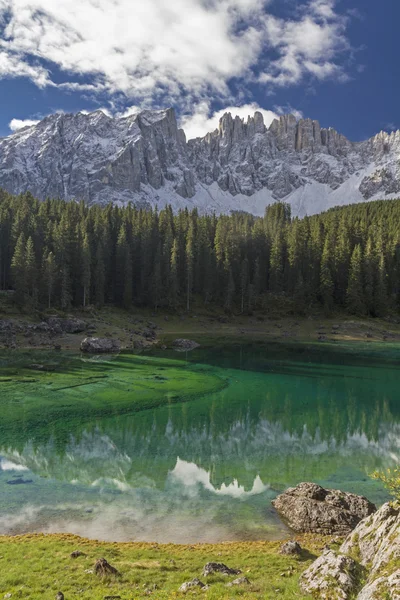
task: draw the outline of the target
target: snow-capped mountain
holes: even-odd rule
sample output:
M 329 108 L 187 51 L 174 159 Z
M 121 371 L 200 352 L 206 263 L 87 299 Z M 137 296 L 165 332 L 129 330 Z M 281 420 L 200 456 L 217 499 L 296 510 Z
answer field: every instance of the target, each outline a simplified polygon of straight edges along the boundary
M 161 111 L 146 111 L 123 118 L 112 118 L 100 111 L 87 114 L 57 114 L 47 117 L 39 123 L 0 140 L 0 187 L 17 194 L 29 190 L 38 198 L 55 197 L 67 199 L 84 199 L 87 203 L 130 202 L 161 207 L 170 202 L 174 209 L 196 206 L 202 212 L 226 213 L 240 210 L 262 215 L 267 204 L 280 200 L 291 203 L 293 215 L 314 214 L 333 206 L 368 200 L 397 197 L 400 193 L 400 130 L 390 134 L 383 132 L 364 142 L 351 142 L 334 130 L 321 128 L 318 122 L 308 119 L 297 120 L 293 115 L 282 116 L 266 128 L 261 112 L 245 121 L 228 113 L 223 116 L 217 129 L 204 137 L 187 141 L 184 131 L 178 128 L 174 109 Z

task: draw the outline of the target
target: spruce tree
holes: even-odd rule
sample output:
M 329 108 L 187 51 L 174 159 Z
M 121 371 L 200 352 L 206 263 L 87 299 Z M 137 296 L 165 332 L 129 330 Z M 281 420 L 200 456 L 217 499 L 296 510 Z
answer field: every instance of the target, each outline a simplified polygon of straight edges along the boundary
M 346 304 L 347 308 L 352 314 L 363 315 L 366 313 L 366 307 L 363 289 L 363 263 L 362 250 L 359 243 L 355 247 L 351 257 L 348 284 L 346 298 Z

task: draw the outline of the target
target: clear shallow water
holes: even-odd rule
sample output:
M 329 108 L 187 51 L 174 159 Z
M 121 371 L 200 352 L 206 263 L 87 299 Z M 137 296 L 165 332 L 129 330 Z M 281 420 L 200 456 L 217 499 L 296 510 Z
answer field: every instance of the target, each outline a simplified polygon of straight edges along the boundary
M 381 486 L 367 476 L 375 469 L 393 465 L 400 460 L 399 347 L 391 346 L 340 347 L 260 345 L 200 349 L 187 355 L 167 352 L 141 357 L 125 355 L 95 362 L 66 354 L 22 353 L 0 354 L 0 533 L 19 533 L 31 531 L 68 532 L 109 540 L 147 540 L 165 542 L 202 542 L 249 539 L 276 539 L 288 534 L 269 504 L 275 495 L 287 487 L 305 480 L 364 494 L 379 504 L 387 498 Z M 45 365 L 46 371 L 32 370 L 32 363 Z

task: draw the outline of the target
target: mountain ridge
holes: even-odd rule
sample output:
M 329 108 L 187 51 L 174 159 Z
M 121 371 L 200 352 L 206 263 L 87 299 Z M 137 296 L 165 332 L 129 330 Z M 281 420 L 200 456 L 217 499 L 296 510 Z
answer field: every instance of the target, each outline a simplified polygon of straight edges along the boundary
M 218 128 L 202 137 L 187 140 L 183 129 L 179 129 L 174 108 L 158 111 L 147 110 L 125 117 L 111 117 L 99 110 L 89 113 L 49 115 L 37 124 L 0 139 L 0 186 L 14 194 L 29 191 L 40 199 L 48 197 L 83 200 L 89 204 L 115 202 L 124 204 L 131 201 L 140 206 L 171 204 L 174 209 L 196 207 L 202 212 L 228 213 L 239 210 L 263 215 L 266 205 L 282 199 L 290 204 L 294 215 L 314 214 L 335 206 L 368 200 L 396 197 L 400 192 L 400 131 L 389 133 L 381 132 L 366 141 L 352 142 L 332 128 L 322 128 L 317 120 L 297 119 L 292 115 L 283 115 L 266 127 L 262 113 L 256 112 L 246 120 L 224 113 Z

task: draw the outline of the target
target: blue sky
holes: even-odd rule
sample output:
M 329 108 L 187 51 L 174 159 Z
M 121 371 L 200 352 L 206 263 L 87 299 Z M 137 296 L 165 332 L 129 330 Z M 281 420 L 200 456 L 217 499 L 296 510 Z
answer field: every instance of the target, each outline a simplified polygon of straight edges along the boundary
M 124 115 L 145 108 L 175 107 L 180 121 L 193 137 L 215 127 L 221 114 L 226 108 L 243 116 L 261 107 L 268 122 L 277 114 L 290 112 L 319 120 L 323 126 L 332 126 L 354 141 L 365 139 L 384 129 L 400 128 L 398 101 L 400 74 L 397 57 L 397 31 L 400 20 L 400 2 L 394 0 L 194 0 L 33 0 L 0 0 L 0 137 L 23 125 L 57 111 L 74 112 L 101 108 L 111 115 Z

